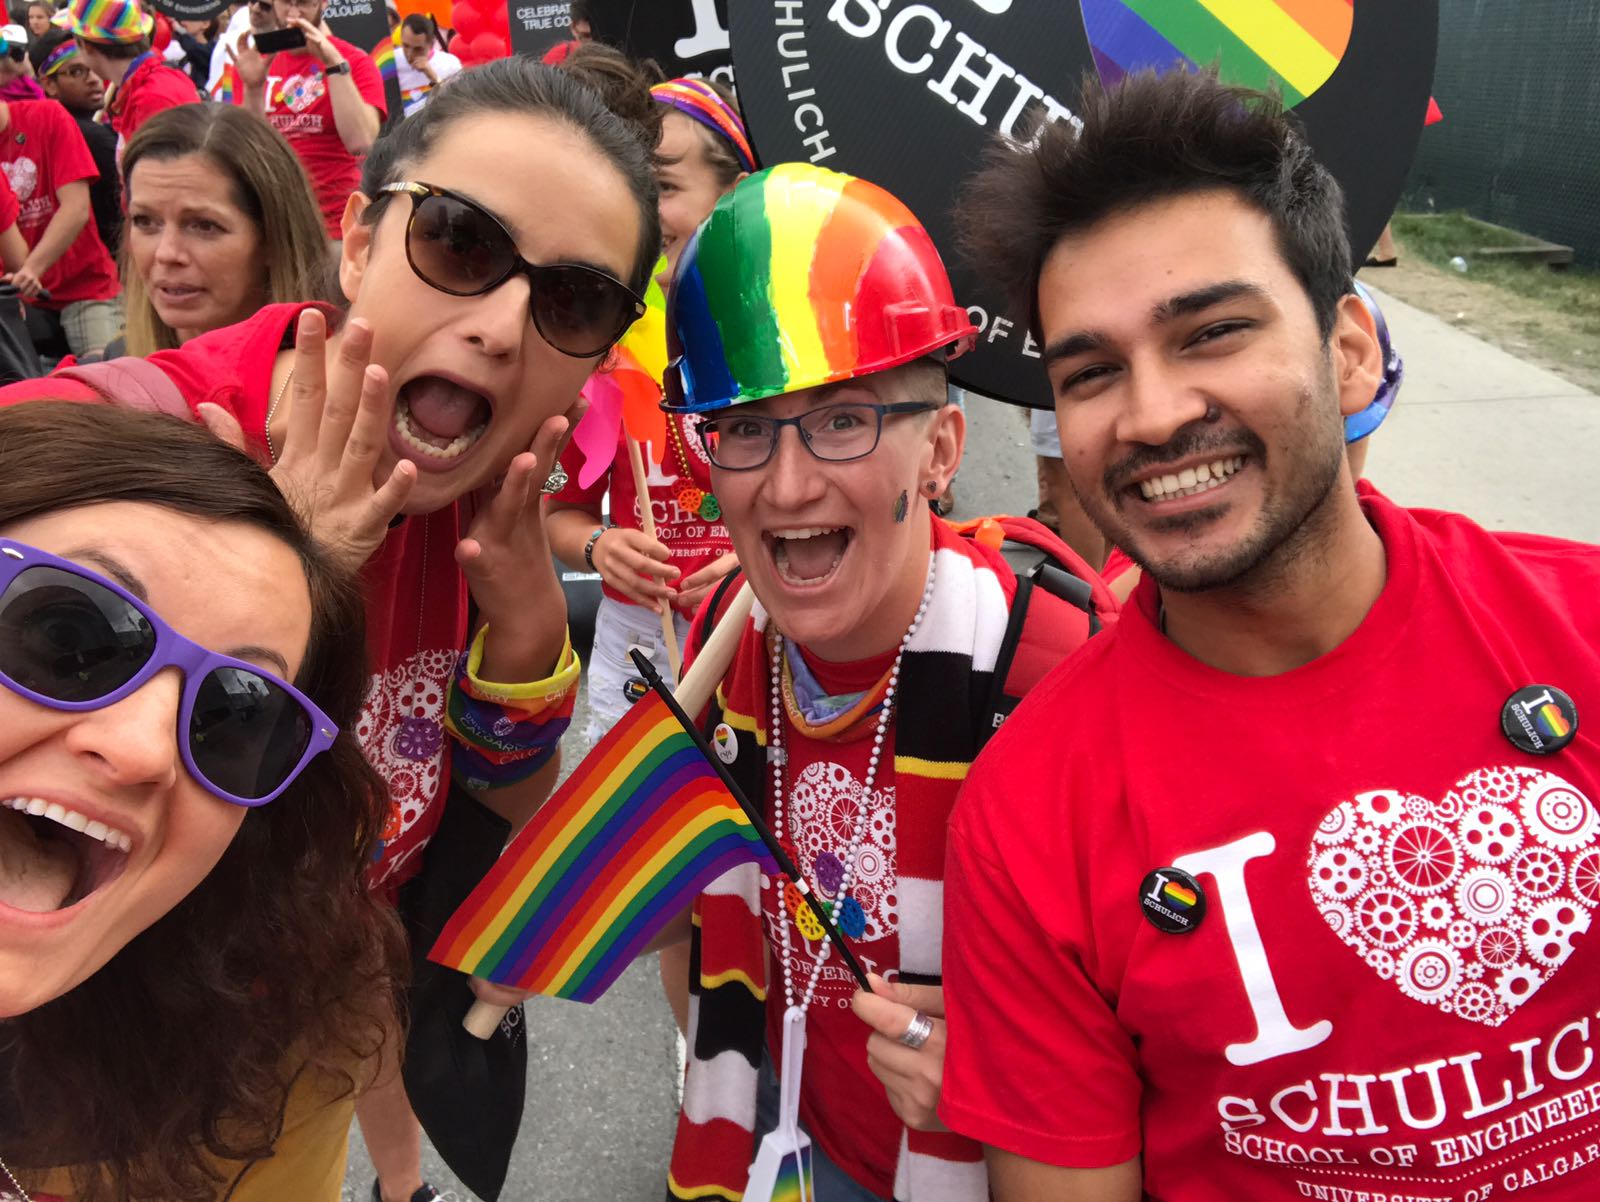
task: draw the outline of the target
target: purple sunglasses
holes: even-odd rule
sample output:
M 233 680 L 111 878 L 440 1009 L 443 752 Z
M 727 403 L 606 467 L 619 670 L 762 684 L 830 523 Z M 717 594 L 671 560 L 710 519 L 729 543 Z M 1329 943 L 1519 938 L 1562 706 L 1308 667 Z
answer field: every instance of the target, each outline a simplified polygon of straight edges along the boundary
M 276 799 L 315 757 L 333 745 L 339 728 L 308 698 L 291 685 L 249 663 L 217 654 L 178 634 L 147 606 L 115 583 L 83 567 L 15 541 L 0 539 L 0 681 L 14 692 L 50 709 L 75 712 L 104 708 L 133 693 L 164 668 L 178 667 L 185 677 L 178 723 L 188 734 L 178 740 L 183 761 L 194 779 L 221 800 L 251 808 Z

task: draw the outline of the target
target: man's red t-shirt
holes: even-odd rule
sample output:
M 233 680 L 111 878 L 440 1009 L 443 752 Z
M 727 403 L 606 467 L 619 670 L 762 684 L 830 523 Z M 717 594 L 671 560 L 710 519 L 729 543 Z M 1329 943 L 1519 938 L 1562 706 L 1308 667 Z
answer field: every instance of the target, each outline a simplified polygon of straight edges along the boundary
M 118 135 L 118 157 L 136 131 L 146 120 L 165 109 L 188 103 L 198 103 L 200 98 L 193 82 L 187 74 L 163 62 L 153 52 L 137 63 L 123 81 L 111 106 L 110 123 Z
M 437 827 L 450 781 L 450 740 L 443 728 L 448 686 L 467 636 L 468 605 L 465 578 L 454 564 L 454 549 L 464 527 L 461 502 L 432 513 L 407 518 L 394 527 L 363 570 L 371 690 L 355 734 L 372 764 L 390 785 L 390 816 L 372 872 L 374 886 L 397 887 L 417 871 L 421 851 Z M 279 351 L 292 344 L 293 323 L 307 304 L 269 304 L 245 322 L 201 335 L 178 349 L 153 353 L 147 361 L 161 367 L 193 409 L 212 402 L 236 417 L 249 441 L 264 450 L 272 366 Z M 99 394 L 82 383 L 47 376 L 0 389 L 0 405 L 41 399 L 100 400 Z
M 67 183 L 98 180 L 99 174 L 85 140 L 67 110 L 54 100 L 8 102 L 9 123 L 0 135 L 0 165 L 20 206 L 18 225 L 30 249 L 35 246 L 58 209 L 57 190 Z M 58 310 L 73 302 L 111 299 L 120 294 L 120 284 L 114 263 L 99 236 L 91 213 L 77 238 L 42 277 L 42 284 L 51 299 L 35 302 L 42 308 Z
M 1488 533 L 1458 515 L 1404 510 L 1375 494 L 1362 502 L 1388 553 L 1386 586 L 1358 629 L 1329 654 L 1278 677 L 1242 678 L 1200 664 L 1160 633 L 1155 584 L 1142 580 L 1116 629 L 1093 640 L 1028 696 L 975 763 L 951 825 L 945 895 L 945 999 L 950 1029 L 940 1114 L 953 1129 L 1029 1159 L 1062 1166 L 1105 1167 L 1142 1155 L 1146 1197 L 1191 1202 L 1519 1197 L 1576 1202 L 1600 1197 L 1600 933 L 1591 929 L 1600 897 L 1600 740 L 1600 549 L 1536 536 Z M 1570 694 L 1584 727 L 1567 748 L 1546 757 L 1519 750 L 1501 730 L 1502 711 L 1513 691 L 1552 684 Z M 1147 920 L 1141 902 L 1172 866 L 1192 875 L 1207 909 L 1194 931 L 1169 935 Z
M 669 563 L 680 570 L 679 582 L 731 550 L 731 539 L 720 517 L 710 520 L 681 503 L 680 494 L 689 487 L 703 494 L 711 493 L 709 462 L 697 435 L 699 415 L 668 415 L 666 420 L 676 422 L 682 443 L 669 447 L 661 465 L 654 462 L 649 442 L 640 445 L 657 537 L 669 553 Z M 641 512 L 624 435 L 610 467 L 586 489 L 577 482 L 585 456 L 575 444 L 569 446 L 561 461 L 570 482 L 552 498 L 558 502 L 578 504 L 597 512 L 609 485 L 611 520 L 616 526 L 642 530 Z M 631 605 L 631 601 L 603 583 L 604 595 Z M 680 462 L 680 453 L 686 457 L 687 463 Z M 687 479 L 681 470 L 688 467 Z
M 348 198 L 359 186 L 362 158 L 347 150 L 337 130 L 328 82 L 316 57 L 302 51 L 280 53 L 269 59 L 265 117 L 291 144 L 306 171 L 331 238 L 341 239 L 341 219 Z M 381 120 L 387 113 L 382 77 L 367 53 L 335 36 L 329 39 L 351 67 L 351 77 L 363 101 L 377 110 Z M 234 103 L 245 103 L 244 88 L 233 86 Z

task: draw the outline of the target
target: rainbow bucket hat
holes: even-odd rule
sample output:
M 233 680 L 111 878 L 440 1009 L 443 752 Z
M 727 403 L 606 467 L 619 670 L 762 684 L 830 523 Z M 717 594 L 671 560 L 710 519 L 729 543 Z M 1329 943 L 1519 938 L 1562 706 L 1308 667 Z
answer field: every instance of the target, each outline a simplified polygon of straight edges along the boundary
M 149 36 L 154 27 L 154 18 L 145 15 L 137 0 L 75 0 L 65 11 L 66 19 L 63 24 L 73 35 L 91 42 L 130 44 Z
M 667 313 L 669 356 L 663 407 L 671 411 L 701 412 L 871 374 L 941 351 L 958 354 L 970 347 L 978 334 L 965 309 L 956 303 L 946 270 L 928 234 L 906 206 L 882 188 L 861 179 L 808 164 L 789 163 L 748 176 L 722 197 L 684 250 L 672 280 Z

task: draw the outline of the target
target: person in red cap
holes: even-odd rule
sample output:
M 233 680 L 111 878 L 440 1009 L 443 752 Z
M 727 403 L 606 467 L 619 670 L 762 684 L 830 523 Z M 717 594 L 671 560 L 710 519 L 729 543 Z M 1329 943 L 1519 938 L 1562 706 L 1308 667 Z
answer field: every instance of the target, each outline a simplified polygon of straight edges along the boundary
M 107 108 L 110 124 L 118 136 L 118 153 L 141 124 L 159 111 L 182 104 L 199 102 L 200 96 L 187 74 L 161 61 L 154 51 L 149 37 L 155 23 L 142 12 L 137 0 L 73 0 L 65 24 L 76 39 L 83 62 L 115 92 Z

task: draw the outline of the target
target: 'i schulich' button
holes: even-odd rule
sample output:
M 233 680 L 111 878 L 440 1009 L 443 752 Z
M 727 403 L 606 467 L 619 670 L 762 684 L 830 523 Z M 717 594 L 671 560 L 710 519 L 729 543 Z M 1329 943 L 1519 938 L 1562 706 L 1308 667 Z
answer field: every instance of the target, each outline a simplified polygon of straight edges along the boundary
M 1501 712 L 1501 726 L 1504 734 L 1513 745 L 1526 752 L 1538 755 L 1554 754 L 1567 746 L 1575 736 L 1578 728 L 1578 714 L 1572 699 L 1562 690 L 1551 685 L 1533 684 L 1519 689 L 1505 702 Z
M 1186 872 L 1170 867 L 1164 867 L 1149 872 L 1141 882 L 1139 900 L 1145 919 L 1163 933 L 1186 934 L 1198 927 L 1206 912 L 1206 898 L 1196 879 Z

